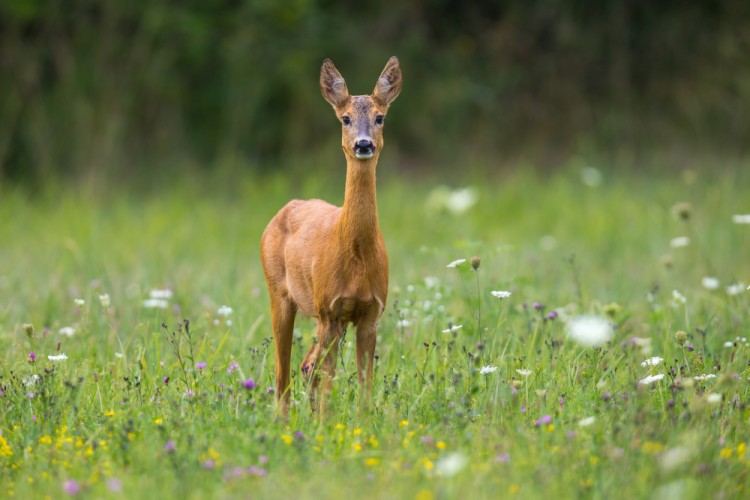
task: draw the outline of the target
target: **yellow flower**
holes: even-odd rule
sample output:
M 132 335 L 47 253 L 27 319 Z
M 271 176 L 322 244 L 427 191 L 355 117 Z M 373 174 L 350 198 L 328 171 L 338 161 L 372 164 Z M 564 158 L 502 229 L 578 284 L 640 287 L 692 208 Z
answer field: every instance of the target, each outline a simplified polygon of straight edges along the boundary
M 658 454 L 662 450 L 663 446 L 661 443 L 652 441 L 647 441 L 643 443 L 641 448 L 643 453 L 653 455 Z
M 1 434 L 0 435 L 0 457 L 9 457 L 13 455 L 13 451 L 12 448 L 7 442 Z
M 433 469 L 434 465 L 432 461 L 428 458 L 426 458 L 426 457 L 422 459 L 422 466 L 423 466 L 425 470 L 429 470 Z
M 49 435 L 44 435 L 39 438 L 39 444 L 52 444 L 52 437 Z
M 320 443 L 322 443 L 324 440 L 324 436 L 320 435 L 317 435 L 316 437 L 316 441 Z
M 519 485 L 518 485 L 514 483 L 509 486 L 508 491 L 509 494 L 517 494 L 520 489 Z
M 417 493 L 415 500 L 432 500 L 434 499 L 434 495 L 431 491 L 427 490 L 422 490 Z
M 105 417 L 111 417 L 115 415 L 115 411 L 113 410 L 107 410 L 109 411 L 105 411 L 104 414 Z
M 335 427 L 336 430 L 345 430 L 346 428 L 345 424 L 341 423 L 337 423 Z
M 554 424 L 549 424 L 546 428 L 546 429 L 548 432 L 552 432 L 553 431 L 555 427 Z
M 722 449 L 720 452 L 720 457 L 724 459 L 730 459 L 732 456 L 733 451 L 732 449 L 727 447 L 727 448 Z
M 738 457 L 743 458 L 746 450 L 746 444 L 743 442 L 737 446 L 736 450 Z
M 356 436 L 360 435 L 362 433 L 362 429 L 360 427 L 356 427 L 353 431 L 353 435 Z
M 381 461 L 377 458 L 372 457 L 365 460 L 364 465 L 370 467 L 377 466 L 380 462 Z
M 283 434 L 281 437 L 282 440 L 288 445 L 290 445 L 291 444 L 293 440 L 292 436 L 287 434 Z
M 439 441 L 436 443 L 436 447 L 441 450 L 446 448 L 446 443 L 443 441 Z
M 589 463 L 593 466 L 597 465 L 598 464 L 600 460 L 598 456 L 593 455 L 589 457 Z
M 409 425 L 409 424 L 408 420 L 403 420 L 399 423 L 399 427 L 405 427 Z
M 353 445 L 354 450 L 358 452 L 362 450 L 363 449 L 360 443 L 358 442 Z
M 160 416 L 158 419 L 157 417 L 154 421 L 155 424 L 161 426 L 163 424 L 163 420 Z
M 368 442 L 372 448 L 376 448 L 379 446 L 379 442 L 378 441 L 374 436 L 370 436 Z

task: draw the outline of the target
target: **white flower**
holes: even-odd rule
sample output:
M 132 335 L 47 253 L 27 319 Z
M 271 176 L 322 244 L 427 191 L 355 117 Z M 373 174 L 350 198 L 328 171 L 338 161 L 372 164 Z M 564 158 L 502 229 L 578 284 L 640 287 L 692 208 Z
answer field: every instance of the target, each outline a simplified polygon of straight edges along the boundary
M 450 477 L 455 475 L 465 468 L 468 462 L 466 456 L 458 452 L 454 452 L 437 461 L 435 468 L 437 474 L 446 477 Z
M 467 188 L 457 189 L 451 192 L 450 193 L 445 201 L 445 206 L 449 212 L 455 215 L 461 215 L 471 208 L 477 201 L 478 197 L 476 189 L 468 186 Z
M 592 425 L 595 421 L 596 420 L 595 416 L 590 416 L 579 420 L 577 425 L 581 427 L 584 427 Z
M 676 249 L 676 248 L 680 248 L 688 246 L 690 243 L 690 238 L 686 236 L 679 236 L 681 237 L 676 237 L 670 240 L 670 247 Z
M 586 167 L 581 169 L 580 176 L 581 174 L 581 180 L 586 186 L 591 187 L 596 187 L 600 185 L 602 181 L 603 177 L 601 171 L 593 167 Z
M 589 347 L 601 346 L 613 337 L 613 330 L 610 322 L 603 317 L 590 315 L 585 315 L 572 318 L 567 322 L 568 336 L 581 345 Z
M 466 259 L 458 259 L 449 263 L 446 267 L 451 268 L 455 268 L 465 263 L 466 261 Z
M 651 375 L 644 378 L 639 381 L 639 385 L 649 385 L 656 381 L 663 379 L 665 375 L 663 374 L 658 374 L 654 375 Z
M 703 277 L 701 282 L 703 287 L 709 290 L 715 290 L 719 288 L 720 284 L 718 278 L 714 277 L 710 277 L 706 276 L 708 277 Z
M 730 348 L 734 346 L 734 342 L 731 341 L 727 341 L 722 345 L 726 348 Z
M 484 375 L 485 374 L 494 373 L 497 369 L 497 367 L 489 365 L 484 365 L 480 370 L 480 374 Z
M 173 292 L 168 289 L 152 289 L 149 295 L 151 299 L 163 299 L 167 300 L 173 298 Z
M 48 359 L 52 361 L 57 361 L 66 360 L 69 358 L 68 357 L 65 353 L 61 353 L 57 355 L 48 355 Z
M 746 290 L 745 286 L 746 286 L 744 283 L 741 282 L 727 286 L 726 291 L 727 294 L 732 296 L 741 293 Z
M 702 381 L 710 379 L 716 378 L 716 375 L 714 374 L 701 374 L 703 375 L 698 375 L 694 377 L 694 380 L 698 381 Z
M 656 356 L 657 357 L 652 357 L 640 363 L 642 367 L 651 366 L 656 366 L 664 362 L 664 359 L 660 357 Z
M 750 214 L 737 214 L 732 216 L 732 221 L 737 224 L 750 224 Z
M 230 307 L 225 305 L 223 305 L 217 309 L 217 314 L 221 316 L 226 316 L 230 315 L 233 311 L 234 310 Z
M 706 401 L 709 403 L 713 404 L 717 404 L 721 402 L 722 398 L 721 394 L 715 393 L 711 393 L 706 396 Z
M 439 278 L 438 278 L 434 276 L 426 276 L 424 279 L 425 286 L 429 289 L 434 288 L 438 286 L 440 282 Z
M 29 387 L 37 384 L 41 378 L 38 374 L 33 374 L 28 377 L 23 379 L 23 385 Z
M 104 294 L 99 295 L 99 300 L 102 307 L 106 309 L 110 307 L 111 302 L 110 297 L 108 293 L 104 293 Z
M 451 333 L 457 331 L 461 329 L 463 325 L 451 325 L 450 328 L 442 330 L 442 333 Z
M 527 377 L 531 375 L 532 373 L 532 371 L 527 369 L 516 369 L 516 372 L 525 377 Z
M 151 298 L 143 301 L 143 306 L 146 308 L 157 308 L 166 309 L 169 305 L 168 301 L 164 299 L 155 298 Z
M 397 327 L 402 328 L 403 328 L 407 327 L 411 325 L 411 322 L 407 319 L 400 319 L 397 323 Z
M 494 297 L 499 298 L 501 299 L 510 297 L 512 293 L 510 291 L 506 291 L 494 290 L 496 291 L 491 291 L 491 293 Z
M 85 305 L 85 301 L 84 299 L 76 298 L 78 299 L 74 299 L 74 302 L 77 307 L 82 307 Z
M 120 352 L 115 352 L 114 354 L 116 358 L 122 358 L 124 357 L 124 353 Z
M 66 326 L 66 327 L 61 328 L 58 333 L 61 335 L 68 336 L 66 337 L 71 337 L 75 334 L 75 330 L 74 328 L 70 326 Z
M 686 304 L 686 297 L 676 290 L 673 290 L 672 294 L 673 302 L 673 303 L 678 304 Z

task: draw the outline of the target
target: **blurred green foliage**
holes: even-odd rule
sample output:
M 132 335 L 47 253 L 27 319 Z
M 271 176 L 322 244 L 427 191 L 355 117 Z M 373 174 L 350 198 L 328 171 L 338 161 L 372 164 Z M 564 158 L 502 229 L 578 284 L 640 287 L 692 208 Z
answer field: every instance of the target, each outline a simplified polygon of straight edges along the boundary
M 399 55 L 405 75 L 404 92 L 393 108 L 387 138 L 391 155 L 401 166 L 449 166 L 462 159 L 518 158 L 548 164 L 577 155 L 611 154 L 631 156 L 655 150 L 744 155 L 750 130 L 750 3 L 739 0 L 691 2 L 638 0 L 586 1 L 582 0 L 492 1 L 419 0 L 412 2 L 334 2 L 330 0 L 205 0 L 130 2 L 119 0 L 4 0 L 0 5 L 0 179 L 35 179 L 97 173 L 143 175 L 169 164 L 206 169 L 219 164 L 249 166 L 262 172 L 291 164 L 302 157 L 327 158 L 340 153 L 337 126 L 318 90 L 318 69 L 323 57 L 332 57 L 356 94 L 369 92 L 388 55 Z

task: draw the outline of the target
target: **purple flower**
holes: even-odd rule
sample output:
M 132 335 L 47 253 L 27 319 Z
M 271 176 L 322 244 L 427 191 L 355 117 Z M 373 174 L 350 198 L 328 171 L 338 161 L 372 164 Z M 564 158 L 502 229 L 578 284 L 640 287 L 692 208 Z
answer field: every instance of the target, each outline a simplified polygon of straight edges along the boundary
M 36 359 L 36 355 L 34 352 L 30 352 L 28 355 L 28 362 L 30 363 L 34 363 Z
M 611 393 L 608 391 L 602 395 L 602 399 L 606 402 L 610 400 L 611 398 Z
M 422 436 L 421 438 L 421 442 L 426 445 L 431 444 L 433 440 L 434 439 L 430 436 Z
M 294 434 L 295 439 L 296 439 L 300 441 L 304 440 L 304 436 L 303 432 L 299 431 L 296 431 Z
M 240 367 L 236 361 L 231 363 L 230 364 L 227 369 L 227 374 L 230 375 L 237 369 Z
M 122 484 L 120 480 L 116 478 L 109 478 L 107 482 L 107 487 L 111 492 L 118 493 L 122 492 Z
M 561 406 L 565 406 L 564 405 L 566 401 L 564 397 L 559 397 L 558 401 Z
M 526 413 L 526 407 L 524 404 L 521 408 L 521 413 L 524 414 Z
M 544 305 L 539 302 L 534 301 L 532 305 L 533 308 L 538 311 L 543 311 L 545 307 Z
M 198 369 L 200 371 L 202 371 L 205 367 L 206 369 L 207 363 L 205 362 L 200 362 L 196 363 L 196 369 Z
M 510 456 L 508 452 L 505 453 L 500 455 L 495 456 L 495 461 L 498 463 L 509 463 L 510 461 Z
M 174 442 L 170 440 L 170 441 L 167 442 L 164 447 L 163 446 L 164 451 L 171 453 L 175 451 L 176 447 Z
M 163 381 L 164 385 L 168 385 L 170 380 L 170 378 L 169 376 L 165 376 L 163 379 Z
M 268 463 L 269 460 L 267 456 L 265 455 L 260 455 L 258 461 L 259 459 L 259 463 L 264 464 Z
M 574 439 L 576 436 L 576 432 L 572 430 L 566 433 L 566 436 L 570 439 Z
M 247 389 L 250 390 L 254 389 L 256 386 L 256 384 L 251 377 L 248 379 L 242 382 L 242 386 Z
M 70 479 L 63 482 L 63 491 L 69 495 L 77 495 L 81 490 L 80 484 L 76 480 Z
M 269 395 L 274 393 L 275 391 L 276 390 L 272 387 L 268 387 L 266 392 L 268 393 L 266 394 L 270 394 Z
M 694 346 L 692 344 L 688 343 L 686 344 L 686 348 L 689 352 L 693 352 L 694 350 Z
M 189 398 L 191 398 L 195 397 L 196 393 L 193 391 L 189 389 L 185 391 L 184 395 Z
M 247 473 L 250 475 L 255 475 L 260 477 L 264 477 L 266 474 L 266 470 L 262 468 L 254 466 L 252 466 L 247 469 Z
M 553 310 L 546 314 L 545 318 L 549 320 L 555 320 L 558 316 L 558 315 L 557 311 Z
M 205 461 L 202 464 L 205 469 L 213 469 L 215 465 L 215 461 L 210 459 Z
M 552 419 L 553 418 L 549 415 L 545 415 L 540 418 L 534 422 L 534 426 L 538 426 L 545 425 L 551 423 Z
M 26 397 L 30 399 L 33 399 L 35 397 L 35 393 L 34 392 L 30 392 L 26 394 Z

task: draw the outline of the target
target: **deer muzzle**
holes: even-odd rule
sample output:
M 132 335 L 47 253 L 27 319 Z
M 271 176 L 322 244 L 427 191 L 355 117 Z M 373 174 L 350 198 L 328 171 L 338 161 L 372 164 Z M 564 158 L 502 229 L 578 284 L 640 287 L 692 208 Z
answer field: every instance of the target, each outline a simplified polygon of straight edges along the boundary
M 368 159 L 374 156 L 375 149 L 374 145 L 370 139 L 360 139 L 356 141 L 354 147 L 354 151 L 356 158 L 361 159 Z

